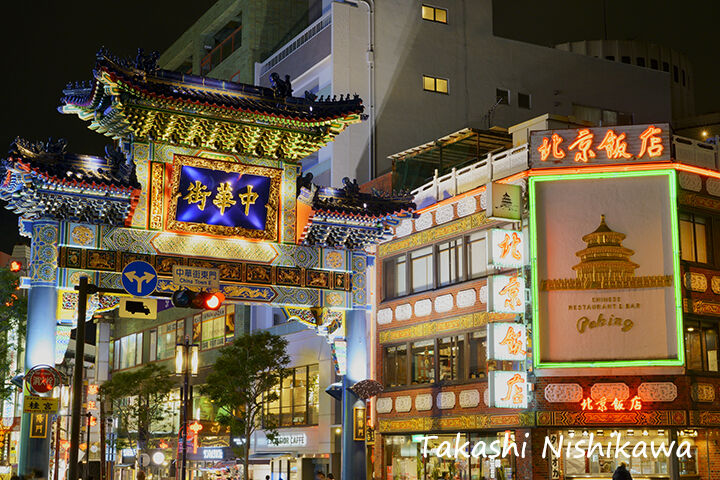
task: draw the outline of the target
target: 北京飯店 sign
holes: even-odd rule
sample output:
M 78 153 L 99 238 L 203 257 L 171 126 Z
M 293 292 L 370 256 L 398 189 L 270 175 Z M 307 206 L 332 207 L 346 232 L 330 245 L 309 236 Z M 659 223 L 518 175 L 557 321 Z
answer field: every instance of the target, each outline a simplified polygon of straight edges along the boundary
M 531 132 L 530 147 L 530 162 L 532 168 L 542 168 L 574 166 L 671 161 L 670 133 L 668 124 L 657 124 L 655 125 L 637 125 L 557 130 L 535 131 Z

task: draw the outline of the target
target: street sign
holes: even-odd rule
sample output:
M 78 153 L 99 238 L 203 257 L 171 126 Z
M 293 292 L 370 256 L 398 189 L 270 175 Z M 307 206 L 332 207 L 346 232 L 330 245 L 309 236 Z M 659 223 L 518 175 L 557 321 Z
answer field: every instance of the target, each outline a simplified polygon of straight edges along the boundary
M 173 283 L 179 286 L 188 288 L 194 290 L 205 290 L 212 289 L 219 290 L 219 270 L 205 268 L 177 265 L 173 265 Z
M 25 395 L 23 403 L 23 413 L 33 413 L 56 414 L 59 408 L 59 399 L 57 398 L 33 396 L 31 395 Z
M 150 457 L 147 453 L 143 453 L 138 456 L 138 457 L 137 461 L 139 466 L 142 467 L 146 467 L 150 465 Z
M 120 297 L 119 316 L 125 318 L 157 319 L 157 300 L 153 298 L 145 298 L 135 297 L 131 298 L 125 297 Z
M 47 438 L 47 425 L 48 415 L 40 413 L 32 413 L 30 416 L 30 431 L 29 438 Z
M 28 371 L 25 377 L 25 381 L 31 392 L 39 394 L 50 392 L 54 387 L 61 384 L 61 380 L 59 372 L 51 366 L 35 366 Z
M 156 288 L 158 281 L 157 273 L 153 266 L 146 262 L 142 261 L 133 261 L 124 268 L 122 272 L 121 279 L 122 285 L 126 292 L 131 295 L 143 297 L 151 294 Z

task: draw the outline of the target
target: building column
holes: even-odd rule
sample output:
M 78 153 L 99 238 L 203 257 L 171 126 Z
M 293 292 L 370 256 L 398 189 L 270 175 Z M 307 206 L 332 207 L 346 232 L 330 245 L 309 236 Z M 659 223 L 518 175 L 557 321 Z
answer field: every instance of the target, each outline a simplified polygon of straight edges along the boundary
M 342 450 L 341 465 L 341 480 L 362 480 L 366 478 L 365 440 L 358 441 L 354 440 L 353 424 L 354 416 L 353 407 L 365 408 L 365 402 L 357 397 L 349 388 L 357 382 L 367 378 L 368 358 L 366 344 L 366 310 L 351 310 L 346 312 L 347 368 L 347 373 L 343 378 L 341 450 Z
M 33 223 L 30 268 L 30 288 L 28 296 L 26 340 L 25 347 L 25 372 L 37 365 L 55 366 L 56 318 L 57 293 L 56 289 L 58 240 L 59 226 L 58 222 L 50 220 L 40 220 Z M 36 477 L 48 478 L 49 452 L 51 427 L 49 415 L 45 415 L 45 437 L 36 438 L 39 431 L 31 432 L 31 414 L 22 414 L 20 442 L 18 456 L 18 475 L 28 475 L 37 470 Z

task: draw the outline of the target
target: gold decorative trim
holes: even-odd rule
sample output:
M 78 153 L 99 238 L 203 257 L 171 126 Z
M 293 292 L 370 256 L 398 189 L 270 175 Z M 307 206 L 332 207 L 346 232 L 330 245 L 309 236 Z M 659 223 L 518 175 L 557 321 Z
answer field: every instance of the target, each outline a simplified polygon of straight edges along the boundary
M 513 320 L 516 316 L 512 314 L 480 312 L 452 317 L 448 319 L 429 322 L 425 322 L 407 327 L 383 331 L 379 331 L 379 340 L 381 344 L 430 336 L 440 333 L 445 333 L 470 329 L 480 327 L 485 325 L 490 321 Z
M 465 415 L 434 417 L 415 417 L 404 419 L 380 419 L 378 423 L 378 432 L 383 433 L 407 432 L 462 431 L 476 429 L 485 429 L 532 426 L 536 425 L 534 413 L 522 412 L 504 414 L 487 414 Z
M 163 206 L 165 182 L 164 181 L 164 164 L 155 162 L 151 162 L 150 189 L 151 193 L 150 197 L 149 220 L 149 228 L 158 230 L 163 228 Z
M 174 154 L 167 223 L 167 230 L 204 234 L 212 234 L 226 236 L 233 236 L 274 242 L 278 240 L 279 230 L 279 218 L 280 188 L 283 171 L 275 168 L 227 162 L 183 155 Z M 253 230 L 240 227 L 230 227 L 189 222 L 183 222 L 176 220 L 177 212 L 177 204 L 181 194 L 178 192 L 181 166 L 191 166 L 226 172 L 233 172 L 270 177 L 270 188 L 267 209 L 266 226 L 265 230 Z
M 468 230 L 485 225 L 495 221 L 486 217 L 485 212 L 479 212 L 472 215 L 453 221 L 449 223 L 431 228 L 417 233 L 411 234 L 406 237 L 378 245 L 378 257 L 384 257 L 396 252 L 417 246 L 429 244 L 442 238 L 463 233 Z

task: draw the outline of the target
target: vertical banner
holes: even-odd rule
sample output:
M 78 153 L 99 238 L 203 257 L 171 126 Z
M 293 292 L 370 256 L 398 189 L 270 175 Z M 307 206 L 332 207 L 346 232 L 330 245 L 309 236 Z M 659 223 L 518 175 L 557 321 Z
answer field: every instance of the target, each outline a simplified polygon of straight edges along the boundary
M 503 371 L 491 371 L 489 374 L 489 399 L 491 407 L 504 408 L 526 409 L 528 405 L 527 376 L 527 372 Z
M 523 278 L 517 274 L 512 275 L 496 275 L 488 277 L 488 312 L 523 314 L 525 313 L 525 283 Z
M 526 359 L 527 349 L 527 331 L 525 325 L 516 323 L 489 323 L 487 326 L 487 356 L 488 360 L 515 361 L 522 361 Z
M 488 240 L 487 244 L 488 252 L 488 267 L 495 268 L 520 268 L 524 266 L 525 262 L 524 254 L 525 244 L 524 232 L 512 230 L 496 229 L 491 229 L 488 233 Z
M 492 182 L 486 185 L 486 193 L 488 202 L 486 212 L 486 216 L 490 218 L 514 221 L 520 221 L 522 209 L 521 207 L 522 193 L 522 186 Z

